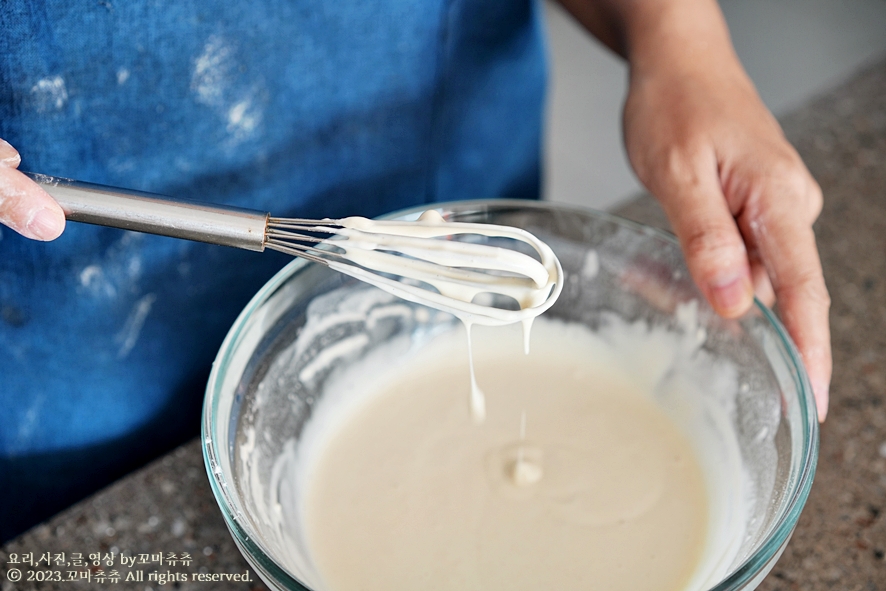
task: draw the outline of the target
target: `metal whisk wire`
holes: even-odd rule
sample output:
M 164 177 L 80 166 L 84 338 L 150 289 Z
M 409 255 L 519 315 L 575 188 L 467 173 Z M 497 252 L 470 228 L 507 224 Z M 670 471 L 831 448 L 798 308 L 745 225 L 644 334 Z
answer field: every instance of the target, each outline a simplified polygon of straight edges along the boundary
M 321 238 L 298 232 L 325 232 L 334 234 L 330 227 L 338 227 L 338 222 L 334 220 L 317 220 L 298 218 L 283 218 L 269 217 L 265 234 L 265 247 L 280 252 L 300 257 L 313 262 L 326 265 L 330 262 L 327 258 L 336 254 L 330 251 L 321 251 L 315 247 L 302 244 L 304 242 L 311 244 L 318 244 L 324 242 L 328 238 Z

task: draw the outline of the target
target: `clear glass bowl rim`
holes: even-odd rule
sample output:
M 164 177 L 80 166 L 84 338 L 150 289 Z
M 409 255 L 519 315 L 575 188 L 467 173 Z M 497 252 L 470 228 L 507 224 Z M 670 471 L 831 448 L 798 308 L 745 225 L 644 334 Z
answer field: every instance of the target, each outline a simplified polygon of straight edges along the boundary
M 771 310 L 755 298 L 754 305 L 775 331 L 790 360 L 789 368 L 797 385 L 800 406 L 802 435 L 801 470 L 794 489 L 786 491 L 788 498 L 773 525 L 768 539 L 734 571 L 709 591 L 739 591 L 769 565 L 781 552 L 792 534 L 810 492 L 817 464 L 819 443 L 819 428 L 814 398 L 808 377 L 798 352 L 786 329 Z M 204 461 L 213 494 L 222 512 L 223 517 L 239 548 L 249 554 L 253 563 L 286 589 L 312 591 L 275 562 L 241 525 L 228 502 L 224 474 L 216 474 L 212 467 L 216 459 L 215 419 L 218 414 L 219 388 L 240 335 L 254 314 L 283 283 L 313 263 L 297 257 L 274 275 L 256 294 L 245 307 L 233 324 L 220 348 L 209 376 L 204 400 L 201 436 Z M 447 210 L 455 208 L 460 213 L 469 212 L 472 208 L 479 212 L 518 208 L 574 213 L 594 217 L 648 234 L 670 243 L 680 245 L 673 234 L 608 213 L 585 207 L 558 204 L 550 202 L 513 199 L 490 199 L 432 203 L 398 210 L 379 217 L 385 219 L 414 216 L 429 209 Z

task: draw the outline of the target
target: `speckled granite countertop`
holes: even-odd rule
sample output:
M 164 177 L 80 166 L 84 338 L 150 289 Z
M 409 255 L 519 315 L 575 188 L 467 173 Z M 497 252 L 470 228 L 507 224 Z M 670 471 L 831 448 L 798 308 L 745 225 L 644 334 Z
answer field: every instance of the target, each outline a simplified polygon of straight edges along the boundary
M 822 428 L 820 463 L 811 495 L 789 547 L 761 588 L 766 591 L 836 589 L 847 591 L 886 591 L 886 322 L 886 62 L 881 62 L 782 120 L 786 132 L 823 188 L 826 205 L 816 228 L 827 281 L 833 300 L 831 315 L 835 366 L 829 419 Z M 208 485 L 198 441 L 193 441 L 6 544 L 0 551 L 0 587 L 1 591 L 97 589 L 265 590 L 240 555 L 226 529 Z M 30 552 L 36 562 L 46 551 L 69 565 L 52 567 L 61 572 L 62 582 L 10 581 L 11 570 L 49 572 L 44 562 L 37 569 L 27 564 L 8 564 L 13 553 L 19 561 Z M 616 211 L 622 215 L 659 226 L 667 226 L 660 210 L 650 198 L 641 198 Z M 95 552 L 118 554 L 110 564 L 76 566 L 78 552 L 85 561 Z M 240 578 L 232 581 L 192 580 L 202 575 L 209 580 L 213 574 Z M 187 576 L 188 581 L 159 582 L 165 574 Z M 136 564 L 121 564 L 120 552 Z M 172 553 L 177 564 L 168 563 Z

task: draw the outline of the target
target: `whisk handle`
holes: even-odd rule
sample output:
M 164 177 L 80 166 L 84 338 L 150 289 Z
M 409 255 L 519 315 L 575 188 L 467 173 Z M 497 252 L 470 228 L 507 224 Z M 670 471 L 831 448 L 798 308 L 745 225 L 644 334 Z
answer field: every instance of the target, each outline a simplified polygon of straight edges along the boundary
M 50 194 L 61 206 L 68 220 L 241 248 L 260 252 L 264 250 L 268 213 L 248 209 L 207 204 L 193 201 L 181 200 L 154 194 L 117 188 L 26 172 L 25 174 Z

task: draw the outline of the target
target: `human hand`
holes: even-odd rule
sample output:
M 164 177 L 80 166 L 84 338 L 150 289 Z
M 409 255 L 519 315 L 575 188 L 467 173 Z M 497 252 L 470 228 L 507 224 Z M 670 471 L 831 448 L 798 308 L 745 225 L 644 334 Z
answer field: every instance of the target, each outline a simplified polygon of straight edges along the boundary
M 803 359 L 815 395 L 820 421 L 826 417 L 832 366 L 828 314 L 830 304 L 812 227 L 822 208 L 822 195 L 819 187 L 762 102 L 732 51 L 714 39 L 696 35 L 703 45 L 680 44 L 678 38 L 658 30 L 649 35 L 678 41 L 670 45 L 658 43 L 658 53 L 644 52 L 642 47 L 633 55 L 630 88 L 624 111 L 625 142 L 630 160 L 641 181 L 662 204 L 682 246 L 692 277 L 716 311 L 726 317 L 738 317 L 750 308 L 754 294 L 769 305 L 777 300 L 778 310 Z M 657 45 L 645 39 L 647 49 Z
M 55 239 L 63 232 L 65 225 L 65 216 L 60 206 L 40 187 L 16 169 L 22 160 L 17 150 L 0 138 L 0 223 L 9 227 L 27 238 L 46 241 Z

